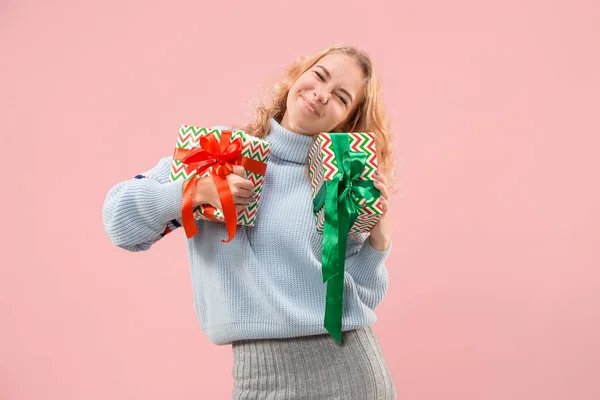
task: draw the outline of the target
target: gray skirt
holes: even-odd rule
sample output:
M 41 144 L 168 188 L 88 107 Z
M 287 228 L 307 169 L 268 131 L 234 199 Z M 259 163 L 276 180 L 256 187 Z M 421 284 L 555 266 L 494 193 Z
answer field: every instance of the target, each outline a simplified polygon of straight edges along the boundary
M 342 333 L 343 344 L 339 345 L 330 335 L 320 335 L 283 339 L 242 340 L 232 343 L 234 364 L 233 369 L 234 384 L 233 399 L 341 399 L 380 400 L 397 399 L 396 389 L 391 375 L 373 331 L 369 325 Z

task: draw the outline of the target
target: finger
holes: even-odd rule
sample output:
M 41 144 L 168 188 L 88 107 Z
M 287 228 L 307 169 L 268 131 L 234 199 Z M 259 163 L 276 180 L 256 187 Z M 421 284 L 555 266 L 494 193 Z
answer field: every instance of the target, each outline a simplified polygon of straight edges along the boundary
M 237 213 L 239 213 L 247 207 L 244 205 L 237 205 L 235 206 Z
M 237 187 L 238 188 L 243 188 L 243 189 L 252 191 L 254 189 L 254 185 L 252 181 L 239 176 L 240 175 L 237 175 L 231 174 L 227 176 L 228 182 L 231 188 Z
M 382 209 L 384 214 L 388 212 L 389 208 L 389 202 L 384 198 L 383 197 L 380 201 L 382 206 Z
M 252 181 L 247 179 L 242 179 L 244 180 L 240 181 L 240 187 L 241 187 L 247 190 L 252 191 L 254 190 L 254 185 Z
M 374 179 L 381 182 L 386 185 L 388 184 L 388 182 L 387 177 L 378 171 L 377 170 L 375 174 L 373 174 Z
M 251 203 L 255 200 L 253 197 L 234 197 L 234 203 L 237 205 L 247 205 Z
M 253 191 L 239 186 L 234 186 L 232 189 L 232 195 L 239 197 L 251 197 L 253 193 Z
M 236 176 L 237 175 L 241 177 L 244 177 L 244 167 L 238 165 L 234 165 L 233 168 L 233 172 Z
M 380 191 L 383 198 L 388 199 L 389 197 L 388 189 L 387 186 L 378 181 L 375 181 L 374 184 L 375 188 L 379 190 Z

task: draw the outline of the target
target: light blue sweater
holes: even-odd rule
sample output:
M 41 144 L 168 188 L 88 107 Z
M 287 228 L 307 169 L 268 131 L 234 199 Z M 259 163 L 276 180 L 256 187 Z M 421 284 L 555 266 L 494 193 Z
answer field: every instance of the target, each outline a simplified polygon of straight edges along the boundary
M 236 235 L 230 243 L 220 242 L 227 237 L 225 224 L 204 220 L 196 221 L 199 233 L 191 239 L 185 239 L 183 228 L 168 236 L 179 236 L 178 240 L 187 240 L 188 253 L 197 315 L 204 331 L 214 344 L 224 344 L 243 339 L 291 337 L 327 333 L 323 325 L 327 284 L 322 282 L 321 265 L 322 236 L 316 230 L 312 207 L 311 187 L 307 174 L 306 158 L 314 138 L 290 132 L 272 118 L 270 131 L 266 139 L 271 142 L 271 152 L 256 220 L 255 227 L 238 226 Z M 107 195 L 103 209 L 103 221 L 108 236 L 115 245 L 130 251 L 147 250 L 167 233 L 181 226 L 182 181 L 167 182 L 172 158 L 165 157 L 151 170 L 114 186 Z M 384 263 L 392 248 L 380 251 L 371 246 L 366 232 L 348 240 L 345 279 L 343 321 L 343 331 L 376 322 L 375 308 L 382 300 L 387 290 L 388 274 Z

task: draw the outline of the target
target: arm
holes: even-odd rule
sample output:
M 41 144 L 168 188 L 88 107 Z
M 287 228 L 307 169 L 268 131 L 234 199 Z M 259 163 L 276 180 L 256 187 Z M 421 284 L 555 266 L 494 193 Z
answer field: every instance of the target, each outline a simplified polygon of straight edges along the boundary
M 110 239 L 116 246 L 131 251 L 140 251 L 147 250 L 157 241 L 173 230 L 181 226 L 182 181 L 168 182 L 172 158 L 164 157 L 152 169 L 129 180 L 120 183 L 111 188 L 106 197 L 103 208 L 103 222 L 107 233 Z
M 388 273 L 384 263 L 391 252 L 392 247 L 391 236 L 391 223 L 388 213 L 388 205 L 389 193 L 387 185 L 387 178 L 377 171 L 374 177 L 374 185 L 381 192 L 382 216 L 370 232 L 359 235 L 359 239 L 348 243 L 346 257 L 345 279 L 352 278 L 357 288 L 357 292 L 363 303 L 373 310 L 379 305 L 386 293 L 388 286 Z
M 385 265 L 385 261 L 391 252 L 392 248 L 391 241 L 386 250 L 381 251 L 372 246 L 367 234 L 361 234 L 358 240 L 354 241 L 348 240 L 346 263 L 345 266 L 346 279 L 352 278 L 357 288 L 358 295 L 366 306 L 373 310 L 381 303 L 387 291 L 388 285 L 388 272 Z

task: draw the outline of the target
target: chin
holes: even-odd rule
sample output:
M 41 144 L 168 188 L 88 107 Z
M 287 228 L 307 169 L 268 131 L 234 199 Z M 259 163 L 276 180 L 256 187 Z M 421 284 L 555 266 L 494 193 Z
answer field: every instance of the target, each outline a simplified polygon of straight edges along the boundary
M 296 128 L 297 133 L 306 134 L 311 134 L 312 136 L 314 128 L 313 130 L 310 125 L 311 124 L 306 123 L 306 121 L 302 120 L 297 120 L 294 125 Z
M 303 108 L 303 100 L 300 94 L 297 94 L 293 97 L 288 97 L 287 108 L 289 124 L 293 127 L 293 130 L 297 133 L 308 135 L 314 135 L 316 131 L 315 127 L 318 125 L 318 117 L 314 116 L 313 118 L 307 115 Z

